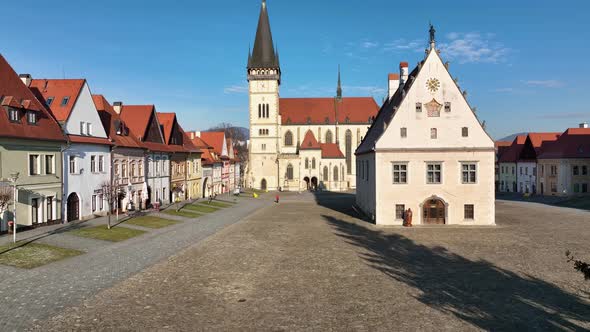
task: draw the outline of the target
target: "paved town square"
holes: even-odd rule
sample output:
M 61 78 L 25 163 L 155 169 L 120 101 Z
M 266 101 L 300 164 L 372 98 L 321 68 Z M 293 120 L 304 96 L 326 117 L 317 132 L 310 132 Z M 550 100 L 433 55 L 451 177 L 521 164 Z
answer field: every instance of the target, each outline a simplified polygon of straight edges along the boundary
M 261 195 L 260 201 L 267 203 L 256 212 L 181 252 L 89 298 L 75 308 L 66 308 L 47 321 L 38 321 L 35 329 L 56 331 L 77 330 L 419 330 L 580 330 L 590 328 L 590 287 L 565 259 L 565 250 L 582 253 L 590 251 L 589 212 L 532 203 L 496 201 L 497 226 L 427 226 L 408 228 L 397 227 L 381 228 L 360 219 L 352 207 L 354 195 L 327 193 L 282 194 L 279 204 L 273 204 L 274 194 Z

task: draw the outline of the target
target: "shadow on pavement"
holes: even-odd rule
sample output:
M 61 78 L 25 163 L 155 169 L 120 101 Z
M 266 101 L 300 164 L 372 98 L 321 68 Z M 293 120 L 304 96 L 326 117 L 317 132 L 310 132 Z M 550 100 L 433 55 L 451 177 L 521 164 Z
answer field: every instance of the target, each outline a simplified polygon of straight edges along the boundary
M 590 305 L 577 295 L 569 293 L 552 284 L 531 276 L 520 276 L 508 270 L 500 268 L 485 260 L 473 261 L 440 247 L 426 247 L 398 234 L 387 234 L 329 216 L 322 216 L 334 229 L 336 234 L 345 239 L 348 243 L 361 248 L 365 251 L 361 256 L 369 266 L 382 272 L 394 280 L 405 284 L 422 292 L 416 299 L 432 308 L 454 316 L 484 330 L 587 330 L 590 326 Z
M 314 191 L 313 194 L 315 198 L 316 203 L 321 206 L 346 215 L 369 222 L 369 220 L 358 210 L 353 207 L 355 203 L 355 193 L 351 192 L 338 192 L 318 191 Z

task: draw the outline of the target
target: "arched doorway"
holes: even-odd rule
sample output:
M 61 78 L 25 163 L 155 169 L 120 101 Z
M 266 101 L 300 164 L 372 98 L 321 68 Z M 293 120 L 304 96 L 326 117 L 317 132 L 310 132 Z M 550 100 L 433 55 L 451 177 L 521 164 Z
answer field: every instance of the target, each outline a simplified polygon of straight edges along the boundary
M 68 196 L 67 203 L 67 221 L 70 222 L 72 221 L 79 220 L 79 198 L 77 194 L 76 193 L 72 193 Z
M 446 212 L 445 203 L 441 199 L 435 198 L 429 198 L 424 202 L 423 207 L 423 224 L 446 224 Z
M 311 182 L 311 189 L 315 191 L 316 189 L 317 191 L 318 185 L 318 181 L 317 177 L 312 177 Z
M 304 180 L 306 184 L 306 190 L 310 190 L 310 181 L 309 177 L 306 176 L 304 179 Z
M 147 189 L 147 197 L 146 201 L 145 206 L 146 209 L 152 206 L 151 205 L 152 190 L 150 186 L 148 186 Z
M 207 192 L 208 178 L 205 178 L 203 182 L 202 193 L 202 198 L 207 198 L 209 196 Z
M 267 183 L 266 179 L 262 179 L 261 182 L 261 190 L 267 190 Z

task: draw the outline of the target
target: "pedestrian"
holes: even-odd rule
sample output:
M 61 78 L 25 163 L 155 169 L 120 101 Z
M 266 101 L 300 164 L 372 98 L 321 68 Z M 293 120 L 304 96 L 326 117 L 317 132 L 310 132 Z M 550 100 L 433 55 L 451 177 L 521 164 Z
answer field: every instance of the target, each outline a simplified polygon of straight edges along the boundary
M 405 227 L 408 227 L 407 222 L 407 210 L 404 210 L 402 214 L 402 216 L 403 224 L 401 224 Z
M 413 214 L 411 208 L 409 208 L 406 213 L 407 225 L 408 227 L 412 227 L 412 216 Z
M 275 198 L 275 203 L 277 203 L 278 205 L 279 201 L 279 195 L 277 194 Z

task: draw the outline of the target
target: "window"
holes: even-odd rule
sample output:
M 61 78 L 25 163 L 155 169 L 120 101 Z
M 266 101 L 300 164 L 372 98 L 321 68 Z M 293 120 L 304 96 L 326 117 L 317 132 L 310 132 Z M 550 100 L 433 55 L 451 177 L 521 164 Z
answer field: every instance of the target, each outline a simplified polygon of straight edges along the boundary
M 573 187 L 574 193 L 579 193 L 580 191 L 580 185 L 577 183 L 575 183 Z
M 54 197 L 50 196 L 46 198 L 47 210 L 47 221 L 51 221 L 55 219 L 54 216 L 53 211 L 54 201 Z
M 284 143 L 285 146 L 293 146 L 293 135 L 291 131 L 287 131 L 285 134 Z
M 287 180 L 293 180 L 293 167 L 290 163 L 287 167 L 287 175 L 286 173 Z
M 131 163 L 130 171 L 130 175 L 131 177 L 135 177 L 136 175 L 135 163 Z
M 525 167 L 524 171 L 525 169 L 525 175 L 528 175 L 528 167 Z
M 328 167 L 326 165 L 323 170 L 323 180 L 325 181 L 329 181 Z
M 48 97 L 46 101 L 46 104 L 48 107 L 51 106 L 52 102 L 54 101 L 54 97 Z
M 334 166 L 333 176 L 333 180 L 336 181 L 338 181 L 338 166 Z
M 346 170 L 347 174 L 351 174 L 352 170 L 351 171 L 352 165 L 352 132 L 348 129 L 345 134 L 345 142 Z M 313 168 L 315 169 L 315 164 Z M 315 163 L 315 158 L 314 161 Z
M 9 111 L 9 120 L 12 122 L 20 122 L 19 117 L 18 110 L 10 108 L 9 107 L 8 113 Z
M 86 123 L 86 134 L 88 135 L 92 135 L 92 124 L 90 123 Z
M 104 156 L 99 156 L 98 167 L 99 172 L 104 172 Z
M 312 169 L 315 169 L 316 167 L 316 159 L 314 158 L 312 158 Z
M 583 165 L 585 166 L 582 166 L 582 175 L 588 175 L 588 170 L 587 166 Z
M 445 102 L 444 106 L 445 112 L 451 112 L 451 103 L 449 102 Z
M 396 207 L 395 216 L 396 220 L 403 220 L 404 215 L 405 211 L 405 205 L 398 204 L 398 205 L 394 206 Z
M 418 103 L 420 102 L 416 103 L 416 112 L 422 112 L 422 103 Z
M 127 164 L 128 163 L 124 162 L 122 164 L 122 178 L 127 178 L 128 174 L 127 173 Z
M 583 183 L 582 185 L 582 189 L 581 192 L 584 193 L 588 193 L 588 185 L 587 183 Z
M 96 156 L 91 156 L 91 171 L 92 173 L 96 173 Z
M 435 128 L 431 128 L 431 139 L 437 139 L 437 129 Z
M 104 198 L 103 194 L 100 194 L 98 200 L 99 198 L 99 207 L 100 211 L 103 211 L 104 209 Z
M 45 155 L 45 174 L 55 174 L 55 168 L 54 159 L 54 155 Z
M 579 167 L 577 166 L 573 166 L 573 175 L 579 175 Z
M 558 192 L 557 191 L 557 187 L 555 182 L 553 180 L 550 184 L 551 188 L 551 192 L 554 193 Z
M 154 161 L 155 165 L 155 170 L 156 174 L 154 175 L 159 176 L 160 168 L 160 161 L 161 160 L 157 159 Z
M 70 97 L 65 97 L 62 99 L 61 106 L 66 106 L 68 104 Z
M 474 218 L 474 205 L 472 204 L 468 204 L 464 205 L 464 219 L 469 220 L 473 220 Z
M 407 128 L 403 127 L 404 128 L 400 128 L 400 135 L 402 138 L 406 138 L 407 136 Z
M 516 174 L 515 173 L 515 168 L 513 165 L 512 170 L 512 175 Z
M 38 224 L 39 222 L 39 198 L 32 198 L 31 201 L 31 211 L 32 223 L 34 224 Z
M 261 146 L 261 150 L 264 151 L 266 150 L 266 144 L 262 144 Z
M 521 167 L 523 166 L 519 167 L 519 171 L 520 175 L 523 175 L 523 167 Z
M 326 133 L 325 138 L 325 143 L 333 143 L 333 136 L 331 131 L 329 129 Z
M 76 157 L 74 156 L 69 156 L 69 173 L 72 174 L 76 174 Z
M 540 176 L 544 176 L 544 165 L 541 165 L 540 172 Z
M 533 176 L 537 176 L 537 167 L 533 167 L 532 171 L 533 175 Z
M 80 135 L 85 135 L 86 130 L 86 126 L 85 122 L 81 121 L 83 122 L 80 122 Z
M 262 106 L 260 103 L 258 106 L 258 117 L 261 118 L 262 118 Z
M 28 111 L 27 114 L 27 120 L 28 124 L 33 125 L 35 125 L 37 122 L 37 115 L 36 113 L 32 111 Z
M 442 165 L 439 163 L 428 163 L 427 166 L 427 183 L 430 184 L 439 184 L 441 183 L 442 173 Z
M 463 163 L 462 166 L 462 183 L 467 184 L 471 184 L 476 183 L 477 179 L 477 164 L 475 163 Z
M 469 132 L 468 127 L 463 127 L 462 130 L 462 137 L 467 137 L 469 136 Z
M 92 195 L 92 202 L 91 200 L 92 208 L 92 209 L 93 214 L 96 210 L 96 203 L 97 195 Z
M 40 173 L 39 155 L 35 154 L 31 155 L 29 155 L 29 174 L 32 175 L 39 175 Z
M 393 183 L 396 184 L 407 184 L 407 178 L 408 172 L 406 163 L 394 163 L 393 166 Z
M 309 169 L 309 160 L 307 157 L 305 160 L 305 169 Z
M 138 172 L 140 177 L 143 177 L 144 176 L 143 169 L 143 163 L 140 161 L 138 164 Z M 198 169 L 196 162 L 195 164 L 195 172 L 197 171 L 197 167 Z

